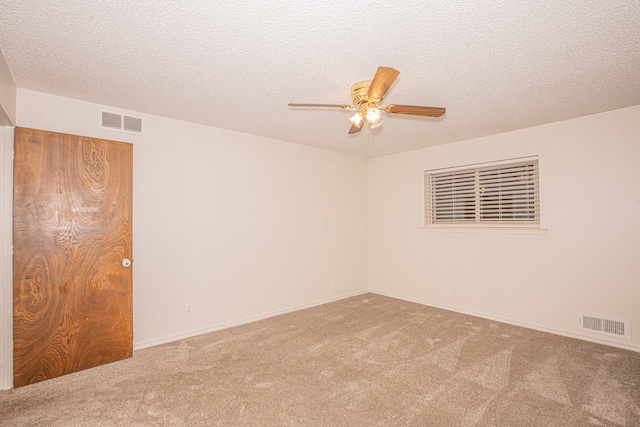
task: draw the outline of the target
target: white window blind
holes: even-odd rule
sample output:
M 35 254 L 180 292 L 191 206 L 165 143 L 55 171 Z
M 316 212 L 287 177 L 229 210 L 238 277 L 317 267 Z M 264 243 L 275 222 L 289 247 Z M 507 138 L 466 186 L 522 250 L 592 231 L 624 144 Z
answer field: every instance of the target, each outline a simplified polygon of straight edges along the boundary
M 472 168 L 443 171 L 425 171 L 425 210 L 426 224 L 467 224 L 494 225 L 507 224 L 516 225 L 540 224 L 539 192 L 538 187 L 538 160 L 528 160 L 519 162 L 489 165 L 479 165 Z

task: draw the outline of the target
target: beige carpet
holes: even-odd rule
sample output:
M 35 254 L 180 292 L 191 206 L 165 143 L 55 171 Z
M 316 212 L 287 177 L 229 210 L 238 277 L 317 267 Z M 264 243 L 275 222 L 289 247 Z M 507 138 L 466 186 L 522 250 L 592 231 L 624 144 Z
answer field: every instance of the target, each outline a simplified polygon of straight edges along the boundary
M 457 426 L 640 426 L 640 353 L 570 339 L 372 294 L 367 294 L 309 309 L 136 352 L 131 359 L 21 388 L 0 392 L 0 426 Z

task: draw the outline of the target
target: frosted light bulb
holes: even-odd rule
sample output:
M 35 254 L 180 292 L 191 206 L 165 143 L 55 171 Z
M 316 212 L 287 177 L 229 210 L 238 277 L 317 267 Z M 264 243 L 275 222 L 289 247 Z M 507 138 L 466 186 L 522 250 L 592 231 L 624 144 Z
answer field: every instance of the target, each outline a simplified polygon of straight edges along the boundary
M 382 115 L 382 114 L 381 110 L 375 107 L 372 107 L 367 109 L 366 116 L 366 120 L 370 123 L 372 124 L 377 122 L 381 119 Z
M 359 126 L 363 120 L 364 119 L 358 110 L 352 117 L 349 118 L 349 119 L 354 125 Z
M 374 123 L 371 123 L 370 125 L 370 129 L 374 129 L 380 126 L 384 122 L 381 119 Z

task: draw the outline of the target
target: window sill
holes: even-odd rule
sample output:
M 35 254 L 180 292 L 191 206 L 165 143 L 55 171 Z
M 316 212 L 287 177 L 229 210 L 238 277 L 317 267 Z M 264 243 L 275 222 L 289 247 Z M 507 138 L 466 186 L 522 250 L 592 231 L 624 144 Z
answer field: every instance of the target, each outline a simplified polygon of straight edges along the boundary
M 467 226 L 453 226 L 431 225 L 430 226 L 420 227 L 419 229 L 424 232 L 455 233 L 469 233 L 492 234 L 518 234 L 541 235 L 546 235 L 548 229 L 536 227 L 507 227 Z

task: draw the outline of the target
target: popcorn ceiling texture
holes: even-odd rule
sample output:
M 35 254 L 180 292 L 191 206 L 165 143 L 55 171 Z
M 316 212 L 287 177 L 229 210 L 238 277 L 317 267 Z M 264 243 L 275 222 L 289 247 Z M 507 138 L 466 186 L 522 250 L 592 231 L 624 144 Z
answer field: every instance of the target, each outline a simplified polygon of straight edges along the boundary
M 295 0 L 257 2 L 231 1 L 70 1 L 45 2 L 0 0 L 0 45 L 18 87 L 88 101 L 145 114 L 154 114 L 367 157 L 407 151 L 640 104 L 640 1 L 607 0 L 543 2 L 532 0 L 514 2 L 390 1 L 368 0 L 314 2 Z M 356 82 L 372 78 L 379 64 L 395 67 L 402 73 L 386 95 L 385 103 L 447 107 L 447 114 L 440 119 L 388 115 L 383 125 L 371 134 L 371 149 L 367 149 L 360 135 L 347 136 L 349 111 L 329 109 L 295 109 L 287 107 L 288 102 L 350 103 L 349 87 Z

